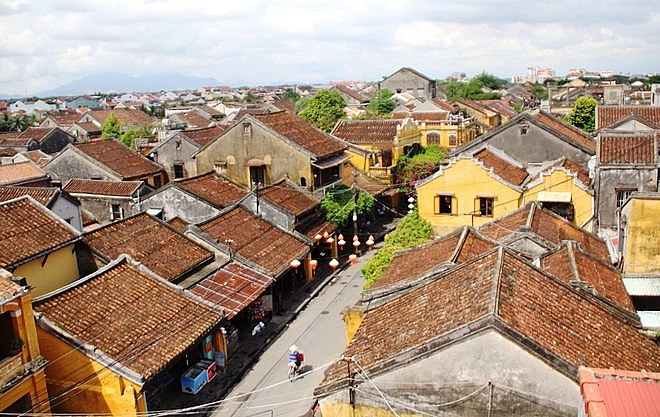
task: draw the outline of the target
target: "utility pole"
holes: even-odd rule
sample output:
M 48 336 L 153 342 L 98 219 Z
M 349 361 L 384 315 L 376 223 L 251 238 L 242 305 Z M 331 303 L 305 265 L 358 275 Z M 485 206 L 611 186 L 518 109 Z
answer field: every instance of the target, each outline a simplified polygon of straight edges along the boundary
M 353 182 L 352 187 L 354 204 L 353 213 L 352 219 L 354 224 L 354 236 L 358 236 L 357 217 L 357 207 L 358 195 L 356 181 L 357 183 L 357 174 L 354 170 L 353 175 Z

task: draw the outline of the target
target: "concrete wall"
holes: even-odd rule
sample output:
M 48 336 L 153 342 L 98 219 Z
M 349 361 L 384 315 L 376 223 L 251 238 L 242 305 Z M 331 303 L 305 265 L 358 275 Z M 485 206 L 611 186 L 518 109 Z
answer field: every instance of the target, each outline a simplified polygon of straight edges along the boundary
M 132 198 L 126 198 L 107 196 L 98 196 L 75 194 L 70 194 L 79 199 L 84 209 L 88 211 L 96 217 L 100 224 L 107 224 L 117 219 L 112 219 L 111 215 L 113 203 L 123 209 L 123 218 L 127 217 L 132 214 L 131 210 Z
M 361 382 L 357 388 L 355 397 L 357 405 L 354 414 L 340 414 L 350 409 L 346 389 L 320 401 L 323 416 L 328 417 L 344 415 L 363 416 L 386 416 L 393 415 L 374 386 L 387 398 L 396 399 L 388 402 L 400 416 L 419 415 L 482 417 L 487 415 L 508 416 L 575 416 L 578 412 L 580 396 L 578 382 L 559 373 L 542 361 L 495 331 L 491 330 L 459 340 L 425 359 L 416 360 L 379 375 L 371 375 L 371 382 Z M 489 404 L 492 400 L 492 405 L 489 413 Z
M 241 203 L 252 212 L 277 225 L 283 229 L 289 231 L 293 231 L 296 224 L 296 217 L 291 213 L 284 211 L 263 198 L 259 198 L 258 207 L 258 212 L 257 209 L 257 198 L 254 193 L 250 193 Z
M 184 164 L 184 174 L 183 178 L 191 177 L 196 175 L 196 163 L 192 160 L 192 156 L 199 148 L 186 139 L 182 138 L 178 136 L 174 136 L 159 146 L 155 151 L 154 161 L 161 165 L 167 172 L 170 179 L 175 179 L 174 164 Z
M 264 161 L 266 168 L 264 185 L 269 185 L 286 177 L 296 184 L 300 184 L 300 178 L 304 177 L 309 187 L 314 185 L 312 174 L 310 157 L 283 139 L 263 128 L 261 124 L 255 122 L 249 118 L 242 122 L 238 123 L 220 138 L 210 144 L 196 155 L 197 172 L 206 172 L 215 169 L 215 162 L 221 162 L 226 165 L 225 175 L 232 180 L 242 185 L 252 188 L 249 175 L 250 171 L 247 161 L 254 160 Z M 249 130 L 245 125 L 250 124 Z
M 177 216 L 190 223 L 200 223 L 216 216 L 221 210 L 198 198 L 175 187 L 165 187 L 158 191 L 149 195 L 141 201 L 141 211 L 145 211 L 149 209 L 163 209 L 163 220 L 167 221 Z M 137 207 L 133 206 L 132 210 L 133 214 L 138 212 Z
M 406 92 L 417 98 L 431 99 L 435 97 L 435 91 L 433 87 L 433 82 L 426 79 L 413 72 L 406 69 L 401 69 L 382 81 L 380 83 L 380 89 L 382 90 L 386 89 L 394 93 L 401 92 L 401 93 Z
M 116 181 L 123 180 L 117 175 L 104 169 L 92 161 L 82 157 L 69 149 L 65 149 L 62 153 L 46 164 L 43 168 L 53 180 L 59 180 L 64 186 L 71 178 L 90 179 L 98 179 Z
M 80 206 L 73 203 L 67 199 L 60 196 L 56 200 L 50 210 L 58 216 L 66 221 L 79 231 L 83 230 L 81 211 Z

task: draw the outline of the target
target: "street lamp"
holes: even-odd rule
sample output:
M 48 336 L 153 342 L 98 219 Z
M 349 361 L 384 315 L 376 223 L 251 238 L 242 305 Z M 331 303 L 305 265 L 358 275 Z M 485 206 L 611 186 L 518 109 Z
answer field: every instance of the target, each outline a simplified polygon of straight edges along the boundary
M 414 204 L 415 200 L 413 196 L 410 196 L 408 199 L 408 203 L 409 213 L 412 213 L 414 209 Z

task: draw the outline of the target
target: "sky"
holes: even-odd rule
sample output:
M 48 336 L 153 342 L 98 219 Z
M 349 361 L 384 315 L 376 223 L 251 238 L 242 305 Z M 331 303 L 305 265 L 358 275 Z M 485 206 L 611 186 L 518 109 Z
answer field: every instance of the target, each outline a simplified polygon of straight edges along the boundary
M 458 71 L 470 77 L 484 72 L 508 79 L 514 75 L 525 75 L 529 67 L 553 68 L 558 76 L 564 76 L 572 68 L 628 74 L 660 73 L 660 7 L 655 1 L 641 0 L 557 0 L 553 1 L 507 0 L 330 0 L 131 0 L 119 2 L 104 0 L 0 0 L 0 92 L 33 95 L 93 74 L 113 72 L 136 76 L 164 73 L 214 78 L 220 86 L 257 86 L 293 83 L 320 84 L 343 80 L 378 81 L 404 67 L 410 67 L 431 78 L 442 79 Z

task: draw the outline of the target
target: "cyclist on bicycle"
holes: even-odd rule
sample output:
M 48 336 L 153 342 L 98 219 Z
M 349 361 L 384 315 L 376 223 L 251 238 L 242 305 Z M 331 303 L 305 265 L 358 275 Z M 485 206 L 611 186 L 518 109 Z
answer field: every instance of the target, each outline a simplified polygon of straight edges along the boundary
M 300 371 L 302 363 L 304 359 L 304 355 L 295 344 L 290 346 L 289 351 L 289 367 L 295 366 L 295 373 L 298 373 Z

